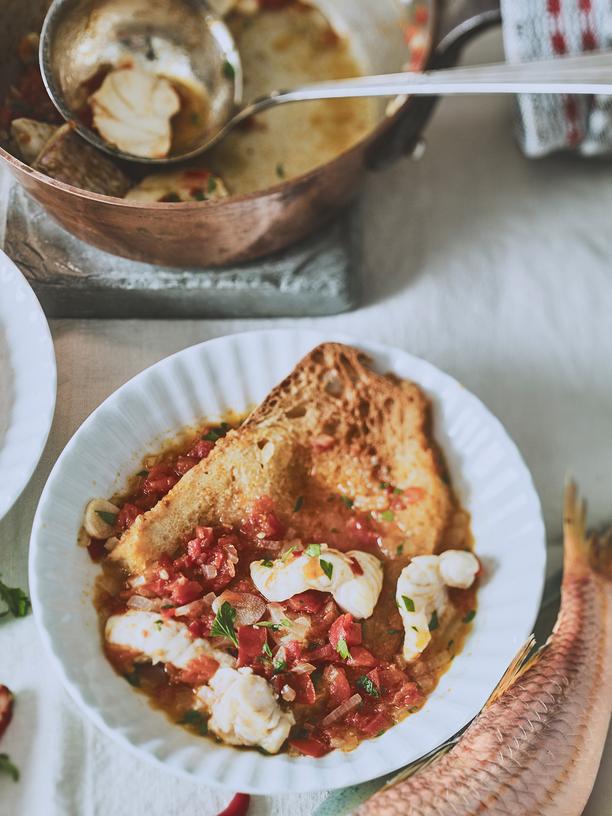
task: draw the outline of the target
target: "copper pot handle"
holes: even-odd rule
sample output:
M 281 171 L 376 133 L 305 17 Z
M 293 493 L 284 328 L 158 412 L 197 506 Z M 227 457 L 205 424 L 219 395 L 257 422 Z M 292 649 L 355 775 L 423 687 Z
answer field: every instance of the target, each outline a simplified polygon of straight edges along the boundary
M 457 64 L 463 47 L 476 35 L 501 22 L 500 0 L 439 0 L 436 10 L 437 16 L 433 50 L 427 65 L 427 69 L 440 69 L 452 67 Z M 398 116 L 393 125 L 371 145 L 366 155 L 366 164 L 369 169 L 377 170 L 383 168 L 403 156 L 412 154 L 420 143 L 423 130 L 428 122 L 438 101 L 438 97 L 413 97 Z

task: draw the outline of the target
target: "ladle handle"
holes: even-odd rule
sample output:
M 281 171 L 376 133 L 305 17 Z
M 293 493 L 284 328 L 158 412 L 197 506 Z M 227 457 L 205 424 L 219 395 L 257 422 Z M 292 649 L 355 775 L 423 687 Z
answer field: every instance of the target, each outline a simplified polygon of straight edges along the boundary
M 263 99 L 254 104 L 259 110 L 281 104 L 299 101 L 344 98 L 407 95 L 421 95 L 430 96 L 464 94 L 543 93 L 612 94 L 612 50 L 588 55 L 564 57 L 552 60 L 519 64 L 501 64 L 480 65 L 419 73 L 405 72 L 401 73 L 322 82 L 305 85 L 288 91 L 280 91 L 271 96 L 269 102 Z

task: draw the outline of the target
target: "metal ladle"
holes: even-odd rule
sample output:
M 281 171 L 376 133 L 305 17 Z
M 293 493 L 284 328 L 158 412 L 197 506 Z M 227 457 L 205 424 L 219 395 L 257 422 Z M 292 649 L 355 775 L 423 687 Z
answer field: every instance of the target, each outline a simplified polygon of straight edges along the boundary
M 406 72 L 312 83 L 289 90 L 278 90 L 242 106 L 242 71 L 240 57 L 228 28 L 203 0 L 88 0 L 53 0 L 41 32 L 40 63 L 44 82 L 52 100 L 65 119 L 74 121 L 75 129 L 92 144 L 119 158 L 148 164 L 165 165 L 195 157 L 214 146 L 239 124 L 253 115 L 283 104 L 314 100 L 360 97 L 428 96 L 465 94 L 536 93 L 612 94 L 612 51 L 529 63 L 480 65 L 419 73 Z M 146 64 L 147 71 L 199 84 L 208 100 L 208 115 L 187 146 L 164 157 L 148 158 L 126 154 L 104 140 L 82 120 L 78 112 L 83 100 L 83 81 L 102 66 L 115 65 L 126 56 Z

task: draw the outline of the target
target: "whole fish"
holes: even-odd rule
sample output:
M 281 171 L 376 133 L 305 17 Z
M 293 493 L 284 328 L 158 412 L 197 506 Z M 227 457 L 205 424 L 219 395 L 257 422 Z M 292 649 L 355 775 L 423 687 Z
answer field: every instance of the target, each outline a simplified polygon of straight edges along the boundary
M 488 816 L 578 816 L 584 808 L 596 777 L 610 719 L 612 703 L 612 585 L 611 576 L 612 531 L 586 538 L 584 504 L 579 502 L 574 484 L 566 487 L 564 521 L 564 570 L 560 613 L 548 643 L 534 653 L 532 639 L 510 667 L 482 713 L 470 725 L 456 744 L 415 771 L 408 768 L 356 811 L 359 816 L 471 816 L 484 812 Z

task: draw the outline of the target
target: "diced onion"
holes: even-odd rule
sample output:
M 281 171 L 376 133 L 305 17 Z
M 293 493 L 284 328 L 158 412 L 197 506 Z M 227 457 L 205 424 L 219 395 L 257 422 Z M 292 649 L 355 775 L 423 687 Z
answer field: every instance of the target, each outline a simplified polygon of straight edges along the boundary
M 333 723 L 342 718 L 360 705 L 362 701 L 360 694 L 355 694 L 332 711 L 322 720 L 322 724 L 324 727 Z
M 296 691 L 288 685 L 284 685 L 281 690 L 280 695 L 282 699 L 288 702 L 294 701 L 296 697 Z
M 306 662 L 296 664 L 292 669 L 292 672 L 299 674 L 308 674 L 316 670 L 316 666 L 310 663 Z
M 144 576 L 140 575 L 130 579 L 129 584 L 133 587 L 138 587 L 143 585 L 146 583 L 146 579 Z
M 164 580 L 169 580 L 169 574 L 166 569 L 161 569 L 159 572 L 159 577 Z
M 227 551 L 229 560 L 234 564 L 238 563 L 239 559 L 238 553 L 236 547 L 230 544 L 226 547 Z
M 175 615 L 179 617 L 197 615 L 201 614 L 210 607 L 211 603 L 207 603 L 205 598 L 201 598 L 176 608 L 175 611 Z M 212 593 L 214 599 L 214 593 Z
M 266 611 L 266 604 L 259 596 L 251 593 L 246 593 L 226 590 L 215 599 L 213 605 L 213 609 L 216 613 L 221 607 L 224 602 L 228 602 L 236 611 L 236 626 L 242 626 L 251 625 L 257 622 L 262 618 Z
M 214 565 L 210 564 L 204 564 L 201 569 L 204 579 L 211 580 L 217 577 L 218 571 Z
M 143 611 L 155 611 L 160 609 L 162 603 L 160 598 L 152 599 L 137 595 L 133 595 L 127 600 L 126 605 L 128 608 Z

